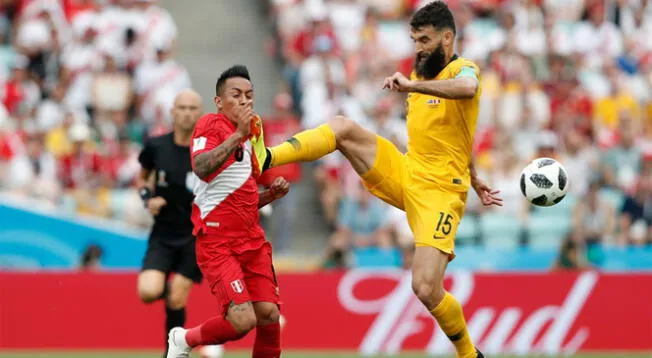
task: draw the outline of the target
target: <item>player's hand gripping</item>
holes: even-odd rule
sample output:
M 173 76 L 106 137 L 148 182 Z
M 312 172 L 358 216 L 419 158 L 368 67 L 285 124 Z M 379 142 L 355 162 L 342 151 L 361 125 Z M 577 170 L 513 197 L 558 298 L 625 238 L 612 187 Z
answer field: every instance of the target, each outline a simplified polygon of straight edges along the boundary
M 482 180 L 477 178 L 472 178 L 471 184 L 476 193 L 480 199 L 483 205 L 487 206 L 494 205 L 499 206 L 503 206 L 503 199 L 498 195 L 501 191 L 492 189 L 491 187 Z
M 277 177 L 273 182 L 270 187 L 269 189 L 274 199 L 275 200 L 279 199 L 286 195 L 289 191 L 290 183 L 282 177 Z
M 237 107 L 234 112 L 235 118 L 233 119 L 236 124 L 237 130 L 241 135 L 245 138 L 249 137 L 251 130 L 251 121 L 254 120 L 255 114 L 253 108 L 251 104 L 245 104 L 247 105 Z
M 157 216 L 160 212 L 163 207 L 167 204 L 166 200 L 162 197 L 158 196 L 157 197 L 153 197 L 148 200 L 147 203 L 147 207 L 153 216 Z
M 389 77 L 385 78 L 383 85 L 383 89 L 388 89 L 392 91 L 399 92 L 411 92 L 413 89 L 413 81 L 412 81 L 399 72 L 396 73 Z

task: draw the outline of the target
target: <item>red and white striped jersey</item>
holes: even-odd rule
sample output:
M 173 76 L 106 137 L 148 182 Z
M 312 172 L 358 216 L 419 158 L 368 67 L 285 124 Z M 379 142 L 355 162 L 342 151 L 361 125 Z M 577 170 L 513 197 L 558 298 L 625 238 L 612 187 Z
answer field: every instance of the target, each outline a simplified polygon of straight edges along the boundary
M 245 140 L 241 145 L 241 150 L 236 150 L 225 163 L 207 178 L 201 179 L 195 175 L 193 189 L 195 196 L 193 204 L 192 219 L 194 226 L 193 234 L 197 235 L 200 231 L 213 236 L 233 238 L 259 238 L 264 236 L 264 232 L 259 224 L 258 199 L 258 190 L 255 176 L 256 160 L 250 140 Z M 211 113 L 203 116 L 199 119 L 194 130 L 191 146 L 192 165 L 194 170 L 194 158 L 198 155 L 216 148 L 236 131 L 236 127 L 225 115 Z

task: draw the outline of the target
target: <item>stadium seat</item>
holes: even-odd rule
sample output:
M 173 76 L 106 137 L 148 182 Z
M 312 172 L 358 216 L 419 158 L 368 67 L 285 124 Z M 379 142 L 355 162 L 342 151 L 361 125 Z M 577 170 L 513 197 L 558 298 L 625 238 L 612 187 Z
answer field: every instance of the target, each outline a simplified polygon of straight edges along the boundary
M 456 237 L 456 244 L 467 245 L 473 245 L 475 242 L 475 240 L 479 233 L 479 225 L 477 217 L 471 215 L 467 215 L 463 217 L 463 218 L 457 230 Z
M 480 227 L 483 239 L 484 245 L 493 248 L 515 248 L 519 246 L 519 240 L 521 233 L 522 226 L 514 216 L 493 212 L 489 212 L 482 215 L 480 219 Z
M 572 216 L 561 213 L 557 211 L 553 211 L 537 210 L 531 214 L 527 227 L 529 246 L 534 249 L 545 249 L 558 248 L 569 232 L 571 228 L 571 220 Z

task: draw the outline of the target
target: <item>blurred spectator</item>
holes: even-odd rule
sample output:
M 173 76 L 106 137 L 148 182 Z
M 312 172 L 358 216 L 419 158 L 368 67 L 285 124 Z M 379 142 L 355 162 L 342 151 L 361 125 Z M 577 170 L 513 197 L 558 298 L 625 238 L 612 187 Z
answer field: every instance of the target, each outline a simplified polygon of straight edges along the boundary
M 588 188 L 588 192 L 582 198 L 582 200 L 578 200 L 573 213 L 573 232 L 578 240 L 589 245 L 609 243 L 613 241 L 616 225 L 616 212 L 609 202 L 600 197 L 600 184 L 596 181 L 592 181 Z
M 624 81 L 628 80 L 612 66 L 607 69 L 609 93 L 604 97 L 598 100 L 595 107 L 595 124 L 598 134 L 605 134 L 601 132 L 607 132 L 619 129 L 619 121 L 621 117 L 625 116 L 633 121 L 636 126 L 640 125 L 641 111 L 640 106 L 638 102 L 624 86 Z
M 10 115 L 23 118 L 29 116 L 31 111 L 35 108 L 40 99 L 41 93 L 39 87 L 30 77 L 28 70 L 29 60 L 24 56 L 17 56 L 14 61 L 9 79 L 5 82 L 3 90 L 3 103 Z
M 652 226 L 652 180 L 649 174 L 642 177 L 637 184 L 634 194 L 626 197 L 620 212 L 619 223 L 619 230 L 618 245 L 639 245 L 652 244 L 650 237 L 650 230 Z
M 14 157 L 10 162 L 6 185 L 15 194 L 42 199 L 54 206 L 60 193 L 60 189 L 57 174 L 57 163 L 55 158 L 45 150 L 43 133 L 33 132 L 28 134 L 26 141 L 26 151 Z
M 138 25 L 143 26 L 134 47 L 138 50 L 135 57 L 131 59 L 130 66 L 134 66 L 141 61 L 150 61 L 155 60 L 157 51 L 156 44 L 159 41 L 170 43 L 170 47 L 174 48 L 178 35 L 178 31 L 175 23 L 168 11 L 154 4 L 159 0 L 136 0 L 137 6 L 143 17 L 143 22 Z
M 535 158 L 539 158 L 544 157 L 553 159 L 558 160 L 559 150 L 558 146 L 559 144 L 559 140 L 557 134 L 551 131 L 542 131 L 539 135 L 537 142 L 537 149 L 535 154 Z
M 46 99 L 41 102 L 36 111 L 36 123 L 39 128 L 44 131 L 49 131 L 62 125 L 66 114 L 66 107 L 63 101 L 66 94 L 66 89 L 61 85 L 57 85 L 48 95 Z
M 406 213 L 402 210 L 392 206 L 387 208 L 387 220 L 389 223 L 389 229 L 394 241 L 398 247 L 404 254 L 404 256 L 409 256 L 414 247 L 414 238 L 408 222 Z
M 80 123 L 76 123 L 69 128 L 68 134 L 72 145 L 72 149 L 71 153 L 62 157 L 60 179 L 66 189 L 85 189 L 94 188 L 99 185 L 99 174 L 102 168 L 101 158 L 90 145 L 91 136 L 91 132 L 88 126 Z
M 176 61 L 173 57 L 172 51 L 173 42 L 168 39 L 155 39 L 156 59 L 152 61 L 145 62 L 138 67 L 135 74 L 134 83 L 136 98 L 136 107 L 142 119 L 147 123 L 151 124 L 162 119 L 159 118 L 165 117 L 165 121 L 169 121 L 167 117 L 172 105 L 175 95 L 180 91 L 191 86 L 189 75 L 185 67 Z
M 359 193 L 354 197 L 348 197 L 343 199 L 338 217 L 337 228 L 330 239 L 329 248 L 327 251 L 327 261 L 332 260 L 334 255 L 338 252 L 347 252 L 350 248 L 361 247 L 376 246 L 382 248 L 387 248 L 391 247 L 391 238 L 389 230 L 385 222 L 386 218 L 386 205 L 367 191 L 359 181 Z
M 310 57 L 303 62 L 300 69 L 300 77 L 301 81 L 303 122 L 306 127 L 310 128 L 315 127 L 325 122 L 329 118 L 339 113 L 337 104 L 337 100 L 341 93 L 341 90 L 346 83 L 346 75 L 344 65 L 341 59 L 336 56 L 334 52 L 334 42 L 330 37 L 323 35 L 318 37 L 312 42 L 315 48 L 315 54 Z
M 575 270 L 582 269 L 586 267 L 586 263 L 578 244 L 570 238 L 567 238 L 563 243 L 560 251 L 559 256 L 553 268 L 555 270 Z
M 392 111 L 395 105 L 392 97 L 388 96 L 381 99 L 377 102 L 376 107 L 373 112 L 375 122 L 373 126 L 374 132 L 383 137 L 389 140 L 397 147 L 400 152 L 405 153 L 407 150 L 408 135 L 405 121 L 396 117 Z
M 104 68 L 101 72 L 97 72 L 94 76 L 92 87 L 93 101 L 92 99 L 93 106 L 98 112 L 98 116 L 102 116 L 113 113 L 118 112 L 123 116 L 131 103 L 132 97 L 132 83 L 131 79 L 127 73 L 120 70 L 117 65 L 115 58 L 109 54 L 104 54 L 103 59 Z
M 575 31 L 574 40 L 574 50 L 581 55 L 585 56 L 585 60 L 594 66 L 600 66 L 604 58 L 613 58 L 620 55 L 623 49 L 622 35 L 614 23 L 605 20 L 605 11 L 602 2 L 594 2 L 588 9 L 588 21 L 584 21 L 579 23 Z
M 140 210 L 117 210 L 120 205 L 133 206 L 133 195 L 139 201 L 132 187 L 132 179 L 135 174 L 133 153 L 148 127 L 155 134 L 169 130 L 168 107 L 177 90 L 190 86 L 187 71 L 170 57 L 178 35 L 174 21 L 167 11 L 156 5 L 157 0 L 120 0 L 110 1 L 82 0 L 29 0 L 4 3 L 0 15 L 0 177 L 6 188 L 38 199 L 44 195 L 53 204 L 79 212 L 100 215 L 110 215 L 140 225 Z M 146 93 L 145 117 L 149 122 L 133 117 L 132 107 L 141 103 L 134 100 L 134 89 Z M 138 81 L 134 82 L 132 76 L 135 68 L 140 68 Z M 44 182 L 54 176 L 54 187 Z
M 127 132 L 121 132 L 118 137 L 117 148 L 111 151 L 107 158 L 105 158 L 102 167 L 105 177 L 109 181 L 105 185 L 116 189 L 133 187 L 135 183 L 134 181 L 140 170 L 140 166 L 138 160 L 138 149 L 134 146 Z
M 67 93 L 65 99 L 66 106 L 72 110 L 87 110 L 90 116 L 92 116 L 91 96 L 92 90 L 93 72 L 100 70 L 102 63 L 102 58 L 95 41 L 98 33 L 96 16 L 92 14 L 85 14 L 83 18 L 76 22 L 73 31 L 74 40 L 69 45 L 64 48 L 61 59 L 62 68 L 61 71 L 61 84 L 67 88 Z
M 524 201 L 520 186 L 515 184 L 519 183 L 522 169 L 522 164 L 517 157 L 512 142 L 511 137 L 507 136 L 499 143 L 498 143 L 493 155 L 492 171 L 488 175 L 488 179 L 492 184 L 493 189 L 500 190 L 501 195 L 504 200 L 504 207 L 497 209 L 506 214 L 511 215 L 523 222 L 527 217 L 527 210 L 524 210 L 526 202 Z
M 279 92 L 274 99 L 274 113 L 270 116 L 263 118 L 263 128 L 265 136 L 265 142 L 267 146 L 274 146 L 280 144 L 301 130 L 299 118 L 292 111 L 293 106 L 291 94 L 284 92 Z M 297 195 L 295 190 L 291 190 L 287 195 L 272 205 L 275 207 L 272 223 L 271 237 L 274 238 L 274 247 L 276 252 L 283 253 L 290 248 L 291 238 L 292 219 L 295 218 Z M 276 177 L 284 177 L 289 183 L 295 183 L 301 179 L 301 165 L 298 163 L 293 163 L 273 168 L 265 172 L 259 179 L 259 184 L 267 187 L 273 182 Z
M 103 256 L 103 252 L 102 248 L 97 245 L 89 245 L 82 255 L 80 265 L 82 271 L 95 271 L 101 268 L 101 260 Z
M 619 141 L 617 145 L 604 153 L 602 164 L 603 176 L 606 184 L 614 188 L 627 192 L 632 189 L 640 172 L 641 166 L 642 153 L 641 148 L 635 145 L 635 139 L 637 134 L 637 130 L 632 119 L 623 115 L 620 120 L 619 129 Z
M 582 134 L 578 128 L 572 128 L 564 133 L 564 145 L 565 151 L 561 154 L 559 159 L 564 166 L 569 176 L 573 180 L 573 184 L 569 188 L 569 193 L 579 198 L 583 197 L 587 193 L 589 183 L 596 178 L 599 173 L 599 154 L 596 148 L 591 145 L 589 138 Z

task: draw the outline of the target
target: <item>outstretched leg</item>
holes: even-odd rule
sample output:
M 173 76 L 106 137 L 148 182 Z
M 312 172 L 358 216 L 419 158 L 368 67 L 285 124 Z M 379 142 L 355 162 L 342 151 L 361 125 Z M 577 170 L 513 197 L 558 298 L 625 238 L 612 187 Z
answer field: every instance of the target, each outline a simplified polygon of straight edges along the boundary
M 414 292 L 418 298 L 427 308 L 436 320 L 441 328 L 455 346 L 459 358 L 475 358 L 478 354 L 469 336 L 461 304 L 449 293 L 444 290 L 443 283 L 444 275 L 449 258 L 447 254 L 433 247 L 427 246 L 417 246 L 415 252 L 412 265 L 413 279 L 412 285 Z
M 364 175 L 372 168 L 376 159 L 377 143 L 376 135 L 362 127 L 353 121 L 343 116 L 336 116 L 323 125 L 313 129 L 306 130 L 297 134 L 278 146 L 268 148 L 271 156 L 268 160 L 271 167 L 299 161 L 314 161 L 336 150 L 340 150 L 350 162 L 358 174 Z

